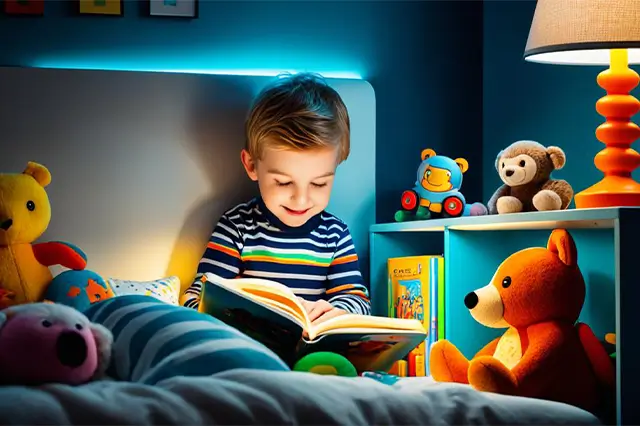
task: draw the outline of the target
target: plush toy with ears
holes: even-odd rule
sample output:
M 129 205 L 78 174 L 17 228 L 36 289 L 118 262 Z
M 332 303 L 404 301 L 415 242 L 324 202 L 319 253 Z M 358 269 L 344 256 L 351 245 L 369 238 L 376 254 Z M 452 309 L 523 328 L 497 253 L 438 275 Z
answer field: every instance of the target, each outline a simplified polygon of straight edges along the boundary
M 594 412 L 606 405 L 614 387 L 615 375 L 613 365 L 604 347 L 586 324 L 577 322 L 585 299 L 585 283 L 577 262 L 577 248 L 571 236 L 566 230 L 556 229 L 551 234 L 546 248 L 538 247 L 524 249 L 511 255 L 500 265 L 489 284 L 468 294 L 463 301 L 474 319 L 486 327 L 507 329 L 505 333 L 488 344 L 469 361 L 450 341 L 441 340 L 433 345 L 430 354 L 430 371 L 435 381 L 467 383 L 478 390 L 564 402 Z
M 51 242 L 33 243 L 46 231 L 51 219 L 51 207 L 45 188 L 51 183 L 51 175 L 47 168 L 40 164 L 29 162 L 25 170 L 18 174 L 0 174 L 0 287 L 3 291 L 2 300 L 5 304 L 17 304 L 42 301 L 45 292 L 53 277 L 48 266 L 60 265 L 72 270 L 83 270 L 86 266 L 86 256 L 80 249 L 68 243 L 60 242 Z
M 52 303 L 30 303 L 10 307 L 0 311 L 0 383 L 4 385 L 38 385 L 48 383 L 58 383 L 77 385 L 102 377 L 110 360 L 113 337 L 111 332 L 103 326 L 91 322 L 80 311 L 64 305 Z
M 561 170 L 566 164 L 566 155 L 561 148 L 554 146 L 546 147 L 535 141 L 522 140 L 513 143 L 499 153 L 495 161 L 495 167 L 503 183 L 494 193 L 488 203 L 489 214 L 502 214 L 533 211 L 563 210 L 567 209 L 573 197 L 573 189 L 567 181 L 560 179 L 552 179 L 551 174 L 554 170 Z
M 402 209 L 397 211 L 394 217 L 396 221 L 419 220 L 443 217 L 448 218 L 484 215 L 488 213 L 487 208 L 481 203 L 468 203 L 461 191 L 463 176 L 469 169 L 469 162 L 463 158 L 453 159 L 449 157 L 437 154 L 433 149 L 427 148 L 422 151 L 420 164 L 417 171 L 416 181 L 412 189 L 404 191 L 401 198 Z

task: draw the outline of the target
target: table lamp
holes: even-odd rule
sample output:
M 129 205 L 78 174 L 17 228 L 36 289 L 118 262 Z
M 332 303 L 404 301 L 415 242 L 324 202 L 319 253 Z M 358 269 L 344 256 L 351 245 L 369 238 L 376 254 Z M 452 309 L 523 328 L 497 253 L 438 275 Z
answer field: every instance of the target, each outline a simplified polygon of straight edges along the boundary
M 631 148 L 632 143 L 640 136 L 640 128 L 630 120 L 640 109 L 640 102 L 629 93 L 640 83 L 639 75 L 628 64 L 640 64 L 640 0 L 538 0 L 524 54 L 525 60 L 534 62 L 569 65 L 597 65 L 609 67 L 598 75 L 596 83 L 606 91 L 606 95 L 597 101 L 595 110 L 607 120 L 596 129 L 596 138 L 605 144 L 605 148 L 594 156 L 594 165 L 605 175 L 601 181 L 576 194 L 574 198 L 576 208 L 589 208 L 623 206 L 640 206 L 640 184 L 633 179 L 631 174 L 640 164 L 640 154 Z

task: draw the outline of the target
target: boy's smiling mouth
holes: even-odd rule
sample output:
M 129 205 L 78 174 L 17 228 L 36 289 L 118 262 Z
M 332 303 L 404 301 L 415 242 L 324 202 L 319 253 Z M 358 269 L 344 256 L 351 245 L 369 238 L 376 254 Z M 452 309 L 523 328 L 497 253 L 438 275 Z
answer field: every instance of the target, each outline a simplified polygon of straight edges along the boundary
M 305 214 L 311 209 L 299 210 L 294 210 L 289 208 L 285 206 L 282 207 L 288 212 L 286 213 L 288 213 L 295 216 L 300 216 Z

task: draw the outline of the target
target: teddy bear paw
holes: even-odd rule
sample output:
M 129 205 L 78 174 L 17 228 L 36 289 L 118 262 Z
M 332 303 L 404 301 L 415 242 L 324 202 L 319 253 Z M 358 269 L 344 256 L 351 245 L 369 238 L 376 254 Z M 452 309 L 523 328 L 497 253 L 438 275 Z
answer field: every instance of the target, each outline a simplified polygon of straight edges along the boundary
M 517 382 L 515 377 L 511 371 L 501 362 L 497 359 L 491 356 L 482 356 L 471 361 L 469 365 L 468 378 L 469 383 L 475 390 L 511 395 L 515 395 L 517 388 Z
M 430 373 L 433 379 L 438 382 L 452 382 L 467 383 L 468 360 L 464 356 L 453 344 L 448 341 L 443 339 L 435 343 L 431 349 L 429 359 L 429 367 Z
M 498 199 L 496 205 L 498 213 L 501 214 L 514 213 L 521 212 L 523 207 L 522 202 L 518 198 L 511 196 L 504 196 L 499 198 Z
M 562 205 L 562 200 L 558 194 L 550 190 L 541 190 L 533 197 L 532 201 L 534 206 L 538 211 L 559 210 Z

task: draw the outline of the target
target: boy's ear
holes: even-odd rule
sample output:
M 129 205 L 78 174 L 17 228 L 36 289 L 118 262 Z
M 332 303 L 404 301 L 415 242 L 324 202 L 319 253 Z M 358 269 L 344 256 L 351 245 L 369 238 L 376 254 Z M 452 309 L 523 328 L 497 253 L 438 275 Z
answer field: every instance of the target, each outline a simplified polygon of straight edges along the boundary
M 250 179 L 254 181 L 258 180 L 256 168 L 256 164 L 254 160 L 246 149 L 241 150 L 241 161 Z

